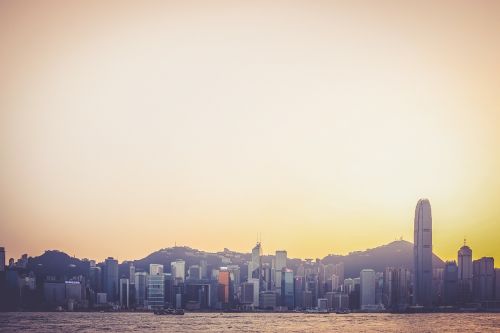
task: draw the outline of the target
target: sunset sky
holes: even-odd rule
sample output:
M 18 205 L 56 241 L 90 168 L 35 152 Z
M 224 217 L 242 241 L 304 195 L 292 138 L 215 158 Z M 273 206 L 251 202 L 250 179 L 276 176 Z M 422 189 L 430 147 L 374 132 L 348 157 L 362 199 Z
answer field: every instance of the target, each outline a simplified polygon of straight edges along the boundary
M 210 251 L 223 250 L 250 251 L 260 232 L 265 254 L 286 248 L 290 257 L 313 258 L 371 248 L 400 238 L 413 241 L 414 208 L 419 198 L 429 198 L 432 206 L 434 252 L 444 259 L 453 259 L 465 236 L 475 258 L 493 256 L 500 263 L 500 1 L 208 1 L 0 1 L 0 246 L 6 246 L 7 258 L 40 254 L 47 249 L 59 249 L 77 257 L 135 259 L 176 243 Z

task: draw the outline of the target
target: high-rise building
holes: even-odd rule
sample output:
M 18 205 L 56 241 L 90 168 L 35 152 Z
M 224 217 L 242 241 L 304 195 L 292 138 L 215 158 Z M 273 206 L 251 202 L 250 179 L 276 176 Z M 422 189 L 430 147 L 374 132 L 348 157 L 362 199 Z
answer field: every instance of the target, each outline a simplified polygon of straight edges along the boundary
M 246 306 L 250 306 L 253 305 L 254 301 L 254 284 L 250 282 L 245 282 L 241 284 L 241 292 L 240 303 Z
M 261 262 L 262 250 L 261 244 L 259 241 L 254 248 L 252 250 L 251 263 L 249 263 L 249 278 L 258 279 L 259 281 L 259 288 L 262 288 L 262 260 Z
M 426 199 L 420 199 L 417 204 L 415 212 L 414 229 L 414 275 L 415 279 L 414 284 L 414 300 L 415 304 L 422 305 L 427 307 L 432 305 L 432 218 L 430 202 Z
M 118 262 L 118 261 L 112 258 L 113 257 L 108 257 L 105 261 L 105 265 L 104 267 L 105 271 L 104 278 L 105 282 L 104 284 L 108 302 L 114 302 L 118 300 L 119 290 Z
M 150 274 L 147 280 L 147 292 L 148 306 L 152 309 L 160 309 L 164 308 L 164 299 L 165 291 L 164 289 L 165 275 L 162 268 L 161 270 L 157 267 L 155 267 L 151 270 L 152 267 L 150 265 L 150 269 L 154 274 Z
M 344 270 L 344 263 L 342 262 L 339 263 L 334 265 L 333 270 L 333 274 L 339 277 L 339 281 L 344 281 L 345 277 Z
M 193 280 L 197 280 L 201 279 L 201 270 L 199 265 L 190 265 L 188 271 L 188 279 Z
M 340 289 L 340 284 L 341 284 L 339 276 L 338 276 L 335 274 L 334 273 L 331 277 L 331 291 L 338 291 L 339 287 Z
M 209 277 L 208 274 L 207 265 L 207 261 L 205 259 L 201 259 L 203 260 L 200 260 L 200 275 L 202 279 L 205 279 Z
M 468 246 L 467 247 L 464 240 L 464 246 L 461 247 L 458 252 L 458 294 L 460 302 L 467 302 L 471 301 L 472 291 L 473 278 L 472 255 L 472 250 Z
M 282 277 L 281 279 L 282 271 L 283 269 L 287 267 L 287 251 L 283 250 L 277 250 L 275 254 L 275 285 L 277 289 L 281 289 L 281 285 Z
M 226 269 L 228 268 L 221 268 L 218 278 L 218 298 L 221 303 L 223 307 L 227 307 L 230 303 L 230 290 L 231 288 L 230 283 L 231 285 L 230 272 Z
M 172 276 L 174 280 L 178 279 L 182 280 L 183 283 L 185 279 L 185 261 L 180 259 L 177 260 L 172 262 L 171 263 L 171 270 Z
M 375 271 L 372 269 L 363 269 L 360 273 L 360 305 L 362 310 L 363 310 L 375 305 L 375 287 L 376 289 L 375 282 Z
M 445 265 L 443 276 L 443 303 L 446 305 L 456 305 L 457 301 L 458 281 L 458 267 L 455 261 L 447 261 Z
M 235 295 L 237 292 L 239 288 L 241 283 L 240 272 L 240 267 L 237 265 L 228 265 L 227 268 L 230 274 L 231 285 L 233 286 L 232 290 L 232 294 Z
M 485 257 L 473 261 L 473 287 L 474 299 L 480 301 L 489 301 L 494 299 L 494 276 L 495 272 L 494 267 L 494 257 Z
M 149 270 L 150 270 L 149 274 L 152 275 L 159 275 L 164 273 L 164 268 L 162 264 L 150 264 Z
M 387 268 L 384 273 L 384 282 L 383 291 L 384 289 L 383 304 L 389 309 L 394 309 L 399 311 L 404 310 L 411 304 L 411 271 L 406 268 Z
M 131 262 L 129 266 L 129 280 L 130 284 L 134 284 L 135 282 L 135 267 L 133 262 Z
M 277 296 L 276 292 L 272 291 L 264 291 L 260 293 L 260 302 L 259 307 L 262 309 L 273 310 L 276 306 Z
M 295 309 L 294 290 L 294 273 L 292 269 L 283 268 L 281 276 L 281 304 L 291 310 Z
M 1 272 L 5 271 L 5 249 L 4 247 L 0 247 L 0 272 Z
M 494 272 L 495 274 L 495 299 L 496 301 L 500 301 L 500 268 L 495 268 Z
M 344 280 L 343 284 L 343 288 L 345 293 L 350 294 L 353 290 L 354 292 L 354 280 L 352 278 L 348 278 Z
M 129 279 L 125 278 L 121 278 L 120 281 L 120 288 L 119 292 L 120 298 L 120 306 L 123 308 L 129 308 L 130 292 L 130 290 Z
M 253 307 L 255 308 L 259 307 L 259 300 L 260 288 L 259 283 L 260 285 L 259 279 L 255 278 L 250 278 L 249 277 L 248 282 L 253 284 Z
M 137 272 L 135 273 L 134 282 L 135 291 L 136 305 L 139 307 L 144 307 L 146 304 L 146 299 L 147 273 L 145 272 Z
M 101 267 L 95 266 L 96 265 L 89 267 L 89 285 L 91 289 L 94 293 L 97 293 L 102 292 L 102 272 Z

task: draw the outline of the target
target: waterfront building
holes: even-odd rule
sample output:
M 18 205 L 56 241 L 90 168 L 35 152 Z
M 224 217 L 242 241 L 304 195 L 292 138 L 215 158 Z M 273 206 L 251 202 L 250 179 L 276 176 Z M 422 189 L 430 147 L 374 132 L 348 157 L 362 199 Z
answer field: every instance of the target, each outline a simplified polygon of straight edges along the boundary
M 0 272 L 6 271 L 5 270 L 5 261 L 6 257 L 5 253 L 5 249 L 4 247 L 0 247 Z
M 118 262 L 118 261 L 112 257 L 108 257 L 105 261 L 104 270 L 104 283 L 105 291 L 107 295 L 107 302 L 115 302 L 118 300 L 119 290 Z
M 418 201 L 415 211 L 414 228 L 414 299 L 415 304 L 416 304 L 428 307 L 432 305 L 432 216 L 430 202 L 426 199 L 422 199 Z
M 447 261 L 445 265 L 443 276 L 443 303 L 446 305 L 456 305 L 457 301 L 458 285 L 458 267 L 455 261 Z
M 147 274 L 146 272 L 136 272 L 134 275 L 134 282 L 135 294 L 136 306 L 139 307 L 145 307 L 146 305 L 146 300 Z
M 250 282 L 245 282 L 241 284 L 241 286 L 240 303 L 245 306 L 252 306 L 254 302 L 254 284 Z
M 282 270 L 280 287 L 281 285 L 281 305 L 285 306 L 290 310 L 294 309 L 295 305 L 294 284 L 294 273 L 292 269 L 283 268 Z
M 496 301 L 500 301 L 500 268 L 495 268 L 494 272 L 495 274 L 495 284 L 494 282 L 495 288 L 495 299 Z
M 249 277 L 248 282 L 253 284 L 253 304 L 254 308 L 255 308 L 259 307 L 260 303 L 259 298 L 260 291 L 260 287 L 259 286 L 260 282 L 258 278 L 250 278 Z
M 329 307 L 328 304 L 328 299 L 324 298 L 318 298 L 317 301 L 317 309 L 320 311 L 327 311 Z
M 363 269 L 360 273 L 360 305 L 362 310 L 363 310 L 375 305 L 375 287 L 376 289 L 375 282 L 375 271 L 371 269 Z
M 473 261 L 473 287 L 474 299 L 478 301 L 490 301 L 494 299 L 494 276 L 495 272 L 494 267 L 494 257 L 485 257 Z
M 154 310 L 157 309 L 163 309 L 165 304 L 164 299 L 164 287 L 165 277 L 164 273 L 159 273 L 161 272 L 156 271 L 157 274 L 150 274 L 147 280 L 147 291 L 148 307 Z
M 259 298 L 260 302 L 259 306 L 261 309 L 270 310 L 274 310 L 277 304 L 277 296 L 276 292 L 272 291 L 264 291 L 260 293 L 260 297 Z
M 228 307 L 230 304 L 231 298 L 230 300 L 231 288 L 230 272 L 226 269 L 228 268 L 221 268 L 218 278 L 218 295 L 218 299 L 222 306 L 223 307 Z
M 466 245 L 464 239 L 464 245 L 459 249 L 458 254 L 458 284 L 459 300 L 462 302 L 467 302 L 471 301 L 472 297 L 473 276 L 472 257 L 472 250 Z
M 101 267 L 95 266 L 96 265 L 89 267 L 89 281 L 88 281 L 90 289 L 93 291 L 91 292 L 97 293 L 102 291 L 102 272 Z
M 129 279 L 127 278 L 121 278 L 119 282 L 119 296 L 120 304 L 121 308 L 126 308 L 128 309 L 130 305 L 130 288 Z

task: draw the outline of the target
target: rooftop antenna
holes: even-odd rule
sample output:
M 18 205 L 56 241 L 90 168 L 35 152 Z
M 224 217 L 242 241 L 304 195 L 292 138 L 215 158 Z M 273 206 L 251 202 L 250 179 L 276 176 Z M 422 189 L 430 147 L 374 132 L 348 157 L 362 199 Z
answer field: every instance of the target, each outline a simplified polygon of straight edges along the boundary
M 466 246 L 466 239 L 464 235 L 464 246 Z

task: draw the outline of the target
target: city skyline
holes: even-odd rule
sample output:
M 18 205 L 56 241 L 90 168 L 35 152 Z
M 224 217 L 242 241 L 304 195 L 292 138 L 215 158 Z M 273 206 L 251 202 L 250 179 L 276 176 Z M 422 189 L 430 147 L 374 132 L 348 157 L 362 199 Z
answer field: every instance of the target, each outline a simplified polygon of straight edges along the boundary
M 258 240 L 250 253 L 243 254 L 226 250 L 218 253 L 209 253 L 181 247 L 161 250 L 143 259 L 119 263 L 117 259 L 109 257 L 103 262 L 72 257 L 59 251 L 48 251 L 38 257 L 23 256 L 16 261 L 12 259 L 5 265 L 5 247 L 0 247 L 0 310 L 89 311 L 128 311 L 132 310 L 150 311 L 157 315 L 184 315 L 185 311 L 268 312 L 290 312 L 347 314 L 353 312 L 398 313 L 468 311 L 497 311 L 500 305 L 500 268 L 495 268 L 494 258 L 488 256 L 473 260 L 472 249 L 464 244 L 457 252 L 457 260 L 444 261 L 432 255 L 432 209 L 428 199 L 419 199 L 415 208 L 414 227 L 414 245 L 401 241 L 382 246 L 370 253 L 355 252 L 352 258 L 335 256 L 314 259 L 296 260 L 289 258 L 286 250 L 276 250 L 273 256 L 263 257 L 262 243 Z
M 12 257 L 57 249 L 78 257 L 102 259 L 109 255 L 124 260 L 142 257 L 160 248 L 181 244 L 210 251 L 221 251 L 221 245 L 242 252 L 261 234 L 265 252 L 285 248 L 290 257 L 311 258 L 371 248 L 401 238 L 412 241 L 415 199 L 428 197 L 433 205 L 433 251 L 443 259 L 454 259 L 465 237 L 476 257 L 500 257 L 497 237 L 500 233 L 500 93 L 500 42 L 500 1 L 421 1 L 411 4 L 398 1 L 360 2 L 300 1 L 288 4 L 265 1 L 222 1 L 218 2 L 148 1 L 70 2 L 58 0 L 38 2 L 1 1 L 0 10 L 0 242 Z

